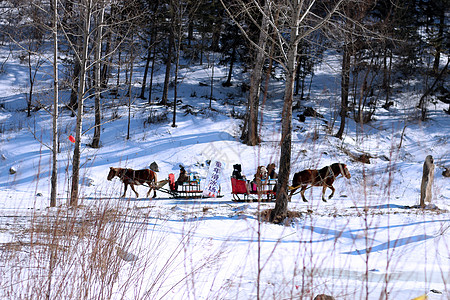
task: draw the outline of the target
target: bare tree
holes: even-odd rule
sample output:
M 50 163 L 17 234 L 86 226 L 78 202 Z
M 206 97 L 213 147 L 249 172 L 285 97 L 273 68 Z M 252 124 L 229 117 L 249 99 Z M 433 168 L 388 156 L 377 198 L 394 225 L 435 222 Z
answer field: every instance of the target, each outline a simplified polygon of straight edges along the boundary
M 26 63 L 28 70 L 28 92 L 26 96 L 27 104 L 27 116 L 30 117 L 32 108 L 37 75 L 45 61 L 43 58 L 42 50 L 44 30 L 47 26 L 45 26 L 45 20 L 43 12 L 44 9 L 38 1 L 33 1 L 33 5 L 27 5 L 20 2 L 14 3 L 17 14 L 21 20 L 16 26 L 12 26 L 12 30 L 5 31 L 6 33 L 14 44 L 16 44 L 22 51 L 19 57 L 22 63 Z
M 97 30 L 95 47 L 94 64 L 94 74 L 95 96 L 95 122 L 93 140 L 91 144 L 93 148 L 100 148 L 101 122 L 101 111 L 100 107 L 101 89 L 101 57 L 102 51 L 103 31 L 103 27 L 105 10 L 105 6 L 103 1 L 99 1 L 97 4 L 97 12 L 95 17 L 96 21 L 96 30 Z
M 182 19 L 185 9 L 181 0 L 170 0 L 170 13 L 172 21 L 172 27 L 171 31 L 174 37 L 173 40 L 177 39 L 176 40 L 175 47 L 175 68 L 174 89 L 173 112 L 172 127 L 176 127 L 176 117 L 177 99 L 178 85 L 177 87 L 178 80 L 181 50 L 182 36 L 183 25 L 182 24 L 183 20 Z
M 42 56 L 38 53 L 38 49 L 33 49 L 31 40 L 28 45 L 27 58 L 29 84 L 29 88 L 27 98 L 27 116 L 31 118 L 31 109 L 33 105 L 34 88 L 36 81 L 36 77 L 44 61 L 41 57 Z
M 100 69 L 101 71 L 101 62 L 112 55 L 116 50 L 120 48 L 120 44 L 124 41 L 130 32 L 130 25 L 132 20 L 138 17 L 130 17 L 133 11 L 127 8 L 133 7 L 134 2 L 128 2 L 120 8 L 126 13 L 124 19 L 116 22 L 121 26 L 114 26 L 117 24 L 109 24 L 110 27 L 116 27 L 120 32 L 121 41 L 112 49 L 107 53 L 101 51 L 101 47 L 103 38 L 104 16 L 106 10 L 113 6 L 119 7 L 109 1 L 99 0 L 79 0 L 78 4 L 72 6 L 72 9 L 78 9 L 72 13 L 78 16 L 79 21 L 78 36 L 79 45 L 71 43 L 68 37 L 69 33 L 63 25 L 62 29 L 70 45 L 76 59 L 75 66 L 79 66 L 79 74 L 77 82 L 76 96 L 77 100 L 77 117 L 75 129 L 75 142 L 72 160 L 72 172 L 71 193 L 69 201 L 69 205 L 74 206 L 78 206 L 80 173 L 81 145 L 81 140 L 83 133 L 83 125 L 84 101 L 87 96 L 87 91 L 86 84 L 89 71 L 94 69 L 95 88 L 96 96 L 95 112 L 96 116 L 95 125 L 88 130 L 93 128 L 97 130 L 97 137 L 99 142 L 100 120 L 101 120 L 100 109 L 100 91 L 102 83 Z
M 53 104 L 52 127 L 52 137 L 53 141 L 52 154 L 52 165 L 51 186 L 50 207 L 55 207 L 56 205 L 57 190 L 58 184 L 57 176 L 58 158 L 58 123 L 59 113 L 58 115 L 59 95 L 58 64 L 58 0 L 52 0 L 52 6 L 53 25 L 52 29 L 53 41 L 53 83 L 54 95 Z
M 165 62 L 166 66 L 165 77 L 163 89 L 162 100 L 162 104 L 167 106 L 168 94 L 170 80 L 170 76 L 172 61 L 173 52 L 174 44 L 174 34 L 173 29 L 170 25 L 169 27 L 168 42 L 167 54 L 165 59 L 167 60 Z
M 13 34 L 7 33 L 13 42 L 23 50 L 22 54 L 20 58 L 26 61 L 28 69 L 29 88 L 27 98 L 27 116 L 31 117 L 31 109 L 33 105 L 34 90 L 37 83 L 38 72 L 40 72 L 43 65 L 48 62 L 52 63 L 53 67 L 53 87 L 54 91 L 53 100 L 53 109 L 48 111 L 52 117 L 52 146 L 42 140 L 38 141 L 52 152 L 52 163 L 51 180 L 50 207 L 55 207 L 57 194 L 58 142 L 58 115 L 59 95 L 58 91 L 59 87 L 58 78 L 58 11 L 57 0 L 52 0 L 50 3 L 43 1 L 36 0 L 31 3 L 33 4 L 18 2 L 12 4 L 17 5 L 13 11 L 18 13 L 21 19 L 16 27 L 20 30 Z M 44 36 L 47 31 L 51 31 L 53 39 L 53 58 L 45 57 L 41 52 L 42 45 L 44 41 Z M 45 17 L 49 12 L 51 15 L 51 22 L 47 22 Z M 42 106 L 45 110 L 45 105 L 38 104 L 40 109 Z
M 82 49 L 77 57 L 80 68 L 79 84 L 77 94 L 78 103 L 77 112 L 77 118 L 75 132 L 75 144 L 72 163 L 72 175 L 71 194 L 69 202 L 69 206 L 78 206 L 79 188 L 79 178 L 81 154 L 81 141 L 82 133 L 83 115 L 85 91 L 85 86 L 87 70 L 88 54 L 90 38 L 91 22 L 94 6 L 93 0 L 81 0 L 80 7 L 80 16 L 82 17 L 83 27 L 81 31 Z
M 271 214 L 271 221 L 276 222 L 281 222 L 287 214 L 287 206 L 289 198 L 287 192 L 290 172 L 291 160 L 292 122 L 292 111 L 294 84 L 297 66 L 298 46 L 301 41 L 324 26 L 331 21 L 331 16 L 336 13 L 341 4 L 344 0 L 331 1 L 307 0 L 308 1 L 296 0 L 286 0 L 282 1 L 266 0 L 264 6 L 257 0 L 237 0 L 234 2 L 235 8 L 221 0 L 222 3 L 231 17 L 235 19 L 233 11 L 238 12 L 244 11 L 250 7 L 256 7 L 264 18 L 268 20 L 269 25 L 265 34 L 277 48 L 275 52 L 280 54 L 273 58 L 283 67 L 285 74 L 285 78 L 284 101 L 282 113 L 282 122 L 280 148 L 280 157 L 276 204 Z M 250 43 L 257 47 L 267 55 L 267 51 L 258 47 L 258 42 L 254 41 L 244 28 L 237 21 L 236 23 L 244 34 L 249 39 Z M 271 37 L 270 32 L 274 32 L 275 38 Z M 264 30 L 261 26 L 258 30 Z M 265 10 L 266 4 L 269 9 Z
M 151 61 L 151 69 L 149 87 L 149 95 L 148 104 L 151 104 L 151 93 L 153 81 L 154 69 L 155 58 L 156 54 L 156 50 L 158 42 L 158 14 L 159 0 L 154 0 L 152 1 L 148 0 L 147 3 L 148 7 L 148 11 L 146 17 L 148 19 L 150 19 L 150 24 L 144 23 L 149 26 L 148 30 L 143 31 L 150 31 L 143 35 L 142 39 L 146 41 L 149 37 L 149 41 L 144 44 L 147 44 L 147 54 L 140 95 L 139 98 L 146 99 L 145 94 L 145 90 L 147 83 L 147 79 Z
M 258 132 L 258 126 L 259 102 L 263 69 L 264 63 L 266 59 L 265 51 L 268 38 L 269 19 L 264 16 L 261 20 L 261 27 L 258 41 L 258 45 L 255 50 L 256 52 L 256 56 L 250 78 L 250 86 L 248 100 L 248 113 L 244 128 L 242 137 L 245 144 L 253 146 L 260 143 L 260 138 Z M 263 16 L 269 14 L 270 6 L 269 8 L 270 2 L 266 1 L 263 8 Z
M 364 26 L 362 22 L 366 16 L 374 0 L 356 1 L 358 0 L 346 0 L 346 4 L 343 8 L 343 13 L 340 18 L 341 20 L 341 26 L 338 35 L 342 44 L 342 54 L 341 81 L 341 96 L 340 119 L 340 126 L 335 136 L 342 139 L 346 125 L 346 121 L 348 110 L 350 86 L 350 74 L 352 66 L 351 59 L 355 54 L 361 42 L 360 39 L 365 39 Z

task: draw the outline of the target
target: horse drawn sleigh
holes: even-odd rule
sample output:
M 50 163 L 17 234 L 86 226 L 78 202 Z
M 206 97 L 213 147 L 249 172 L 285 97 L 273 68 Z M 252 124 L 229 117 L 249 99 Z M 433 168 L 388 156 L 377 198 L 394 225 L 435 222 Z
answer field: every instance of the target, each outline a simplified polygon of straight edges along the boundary
M 235 164 L 231 179 L 233 201 L 238 202 L 248 202 L 252 201 L 269 202 L 274 201 L 276 194 L 277 175 L 275 171 L 275 165 L 270 163 L 267 167 L 259 166 L 253 180 L 251 181 L 246 179 L 241 173 L 241 164 Z
M 201 186 L 201 179 L 197 177 L 190 178 L 185 180 L 181 182 L 176 182 L 174 173 L 170 173 L 167 180 L 164 181 L 168 184 L 169 188 L 164 188 L 164 184 L 156 190 L 166 193 L 170 195 L 174 198 L 183 198 L 187 199 L 196 198 L 202 198 L 209 197 L 208 195 L 204 195 L 204 191 Z M 224 197 L 220 193 L 220 188 L 218 194 L 214 197 Z
M 277 175 L 274 170 L 275 164 L 269 164 L 266 169 L 264 166 L 259 166 L 256 173 L 253 181 L 248 181 L 241 174 L 241 165 L 234 165 L 234 170 L 231 178 L 233 201 L 253 201 L 250 196 L 255 195 L 258 197 L 257 201 L 266 202 L 274 201 L 276 197 Z M 292 186 L 288 187 L 286 192 L 289 196 L 289 202 L 294 194 L 300 193 L 303 201 L 308 202 L 304 194 L 307 189 L 317 186 L 322 188 L 322 200 L 326 203 L 325 194 L 327 188 L 331 189 L 331 193 L 328 197 L 329 200 L 333 197 L 335 190 L 333 184 L 336 178 L 340 175 L 348 179 L 351 177 L 346 165 L 341 163 L 335 163 L 317 170 L 313 169 L 308 169 L 295 173 L 292 182 Z
M 209 192 L 205 193 L 201 186 L 201 180 L 199 176 L 194 174 L 187 174 L 185 168 L 180 165 L 180 175 L 176 181 L 173 173 L 168 174 L 168 179 L 158 181 L 156 172 L 158 171 L 157 166 L 149 169 L 136 170 L 128 168 L 115 168 L 111 167 L 107 177 L 108 181 L 117 176 L 121 180 L 124 185 L 124 191 L 122 198 L 126 195 L 128 184 L 131 188 L 138 199 L 139 195 L 135 189 L 135 185 L 142 185 L 149 188 L 147 195 L 148 198 L 152 190 L 154 190 L 153 197 L 156 197 L 156 191 L 160 191 L 164 193 L 168 194 L 174 198 L 182 198 L 191 199 L 191 198 L 222 197 L 220 193 L 220 185 L 216 188 L 207 185 Z M 211 195 L 211 189 L 215 193 Z M 164 187 L 168 184 L 168 188 Z

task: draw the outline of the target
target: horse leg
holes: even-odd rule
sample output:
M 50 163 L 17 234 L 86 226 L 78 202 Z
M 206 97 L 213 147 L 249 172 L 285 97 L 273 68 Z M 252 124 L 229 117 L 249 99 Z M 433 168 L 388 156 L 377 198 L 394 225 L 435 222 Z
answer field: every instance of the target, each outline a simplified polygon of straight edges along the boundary
M 130 183 L 130 185 L 131 189 L 135 192 L 136 196 L 137 199 L 139 196 L 139 195 L 135 189 L 134 186 L 134 184 Z
M 328 186 L 332 191 L 332 192 L 328 198 L 331 199 L 333 197 L 335 190 L 335 188 L 331 185 L 329 186 Z
M 305 191 L 307 186 L 302 186 L 301 189 L 301 195 L 303 202 L 308 202 L 304 195 Z
M 324 196 L 325 196 L 325 194 L 327 187 L 326 185 L 323 185 L 322 198 L 323 201 L 326 202 L 327 202 Z
M 152 185 L 150 182 L 150 187 L 147 193 L 147 196 L 148 198 L 152 190 L 154 191 L 153 198 L 157 197 L 156 196 L 156 190 Z
M 124 192 L 122 196 L 120 197 L 125 198 L 128 185 L 128 183 L 126 182 L 124 182 Z
M 154 173 L 154 176 L 152 188 L 153 188 L 154 192 L 153 198 L 156 198 L 156 187 L 158 183 L 157 179 L 157 175 L 158 174 Z M 152 182 L 151 183 L 152 185 Z

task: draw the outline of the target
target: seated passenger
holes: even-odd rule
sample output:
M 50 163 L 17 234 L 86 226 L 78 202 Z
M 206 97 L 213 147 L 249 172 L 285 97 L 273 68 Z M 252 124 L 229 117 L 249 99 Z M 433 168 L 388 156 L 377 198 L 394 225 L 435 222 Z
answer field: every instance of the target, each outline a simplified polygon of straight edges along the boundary
M 267 166 L 267 170 L 269 179 L 275 179 L 279 176 L 278 175 L 275 170 L 276 166 L 275 163 L 271 163 Z
M 244 178 L 241 173 L 242 169 L 241 171 L 241 166 L 240 164 L 236 164 L 234 165 L 233 166 L 233 170 L 232 177 L 237 179 L 239 180 L 243 180 Z
M 258 166 L 257 171 L 252 182 L 252 189 L 251 189 L 253 192 L 262 190 L 263 181 L 267 180 L 268 176 L 267 170 L 266 167 L 262 166 Z M 256 185 L 256 191 L 254 187 L 254 186 Z
M 177 191 L 178 185 L 182 185 L 184 182 L 188 182 L 189 180 L 189 176 L 188 176 L 186 171 L 184 167 L 180 165 L 180 173 L 178 178 L 175 183 L 175 188 Z

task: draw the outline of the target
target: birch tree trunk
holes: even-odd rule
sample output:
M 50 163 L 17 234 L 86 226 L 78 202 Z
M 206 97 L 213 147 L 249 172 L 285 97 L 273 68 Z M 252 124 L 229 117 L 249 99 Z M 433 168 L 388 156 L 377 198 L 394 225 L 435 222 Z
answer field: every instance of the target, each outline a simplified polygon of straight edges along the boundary
M 81 142 L 83 118 L 84 99 L 86 74 L 88 55 L 89 32 L 91 25 L 90 21 L 92 12 L 92 0 L 84 0 L 83 15 L 83 21 L 84 23 L 82 35 L 82 51 L 79 56 L 80 71 L 78 93 L 77 92 L 78 103 L 77 118 L 75 134 L 75 144 L 73 156 L 72 173 L 71 196 L 70 195 L 69 205 L 74 207 L 78 206 L 79 188 L 79 181 L 81 146 Z
M 101 110 L 100 106 L 101 90 L 101 63 L 102 41 L 102 36 L 105 8 L 102 0 L 98 3 L 99 7 L 99 10 L 97 18 L 97 30 L 95 56 L 94 54 L 95 64 L 95 71 L 94 75 L 95 89 L 95 123 L 93 139 L 91 147 L 96 148 L 100 148 L 101 122 Z
M 53 48 L 54 52 L 53 61 L 53 72 L 54 80 L 53 84 L 54 92 L 53 111 L 52 120 L 52 134 L 53 138 L 52 157 L 52 167 L 51 184 L 50 207 L 55 207 L 56 205 L 57 190 L 58 184 L 57 180 L 58 150 L 58 111 L 59 95 L 58 88 L 59 90 L 58 75 L 58 64 L 57 60 L 58 54 L 58 39 L 57 32 L 58 28 L 57 13 L 57 0 L 52 0 L 53 10 L 53 27 L 52 31 L 53 37 Z

